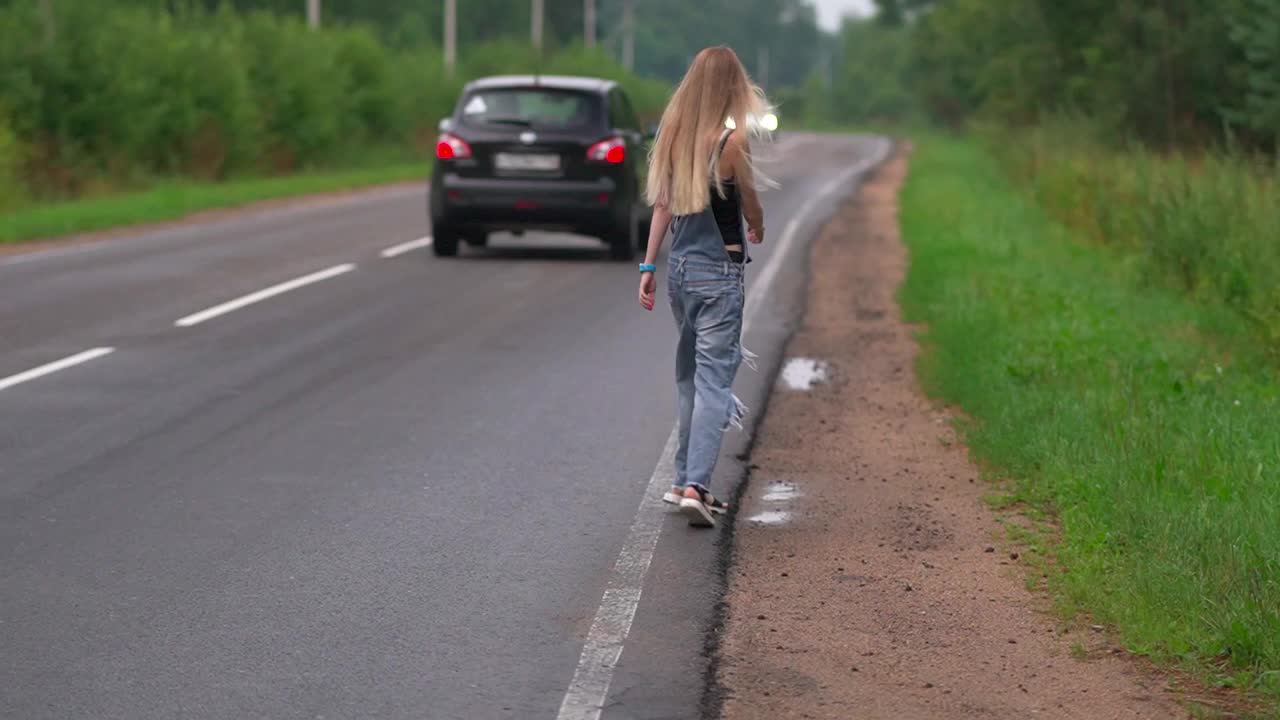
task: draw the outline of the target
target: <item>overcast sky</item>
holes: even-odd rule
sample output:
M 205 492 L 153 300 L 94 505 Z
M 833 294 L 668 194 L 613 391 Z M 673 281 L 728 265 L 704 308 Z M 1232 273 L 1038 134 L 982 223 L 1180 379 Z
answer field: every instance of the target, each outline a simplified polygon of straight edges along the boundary
M 846 14 L 870 14 L 874 8 L 872 0 L 810 0 L 817 7 L 819 22 L 823 28 L 833 31 L 839 28 L 842 17 Z

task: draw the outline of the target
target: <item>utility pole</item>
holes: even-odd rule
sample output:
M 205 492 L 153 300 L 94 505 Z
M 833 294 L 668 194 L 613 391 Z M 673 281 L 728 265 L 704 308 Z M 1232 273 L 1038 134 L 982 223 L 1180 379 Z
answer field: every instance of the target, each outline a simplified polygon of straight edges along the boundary
M 544 4 L 544 0 L 531 0 L 531 41 L 534 49 L 540 52 L 543 46 Z
M 307 0 L 307 18 L 309 26 L 313 29 L 319 29 L 321 22 L 321 0 Z
M 47 46 L 52 46 L 56 37 L 56 24 L 52 2 L 54 0 L 40 0 L 39 4 L 45 31 L 45 41 Z
M 597 45 L 596 10 L 596 0 L 584 0 L 584 45 L 588 48 L 593 48 Z
M 455 72 L 457 58 L 457 15 L 456 0 L 444 0 L 445 4 L 444 11 L 444 62 L 447 75 L 452 78 Z
M 623 0 L 623 38 L 622 61 L 624 68 L 629 72 L 634 71 L 635 57 L 635 31 L 634 0 Z

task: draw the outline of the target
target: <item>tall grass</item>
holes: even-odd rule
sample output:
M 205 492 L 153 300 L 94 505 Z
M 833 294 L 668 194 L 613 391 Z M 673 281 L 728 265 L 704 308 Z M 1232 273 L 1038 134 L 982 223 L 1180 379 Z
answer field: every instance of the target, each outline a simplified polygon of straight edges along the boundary
M 1097 141 L 1081 124 L 1060 122 L 1018 132 L 1002 131 L 988 142 L 1018 182 L 1025 185 L 1052 216 L 1081 235 L 1121 249 L 1145 260 L 1153 278 L 1170 282 L 1197 300 L 1227 304 L 1247 320 L 1256 336 L 1280 359 L 1280 175 L 1277 166 L 1221 152 L 1163 155 L 1138 146 L 1120 148 Z
M 1126 171 L 1118 160 L 1071 158 L 1069 150 L 1038 149 L 1069 168 L 1038 177 L 1053 216 L 1069 216 L 1069 225 L 1060 224 L 1009 179 L 977 143 L 927 137 L 919 145 L 903 197 L 902 224 L 913 262 L 902 294 L 909 317 L 928 324 L 921 369 L 928 391 L 964 408 L 973 420 L 964 427 L 972 450 L 994 474 L 1011 479 L 1016 497 L 1055 512 L 1063 532 L 1056 553 L 1062 572 L 1051 584 L 1066 611 L 1085 610 L 1119 630 L 1131 649 L 1166 662 L 1184 662 L 1204 670 L 1223 683 L 1248 685 L 1280 696 L 1280 378 L 1260 350 L 1248 319 L 1169 286 L 1147 282 L 1125 258 L 1158 242 L 1152 231 L 1190 242 L 1202 230 L 1200 263 L 1214 269 L 1234 252 L 1255 251 L 1240 270 L 1248 281 L 1263 280 L 1268 251 L 1237 218 L 1224 218 L 1207 206 L 1220 201 L 1265 223 L 1267 209 L 1224 196 L 1228 186 L 1253 194 L 1252 185 L 1200 187 L 1199 182 L 1231 183 L 1216 168 L 1168 165 L 1158 158 L 1143 158 L 1148 168 Z M 1077 242 L 1078 229 L 1091 223 L 1124 249 Z M 1104 187 L 1129 191 L 1135 210 L 1096 196 Z M 1170 202 L 1177 219 L 1154 217 L 1156 202 Z M 1123 174 L 1118 180 L 1101 180 L 1091 164 Z M 1218 270 L 1203 273 L 1205 283 L 1218 283 Z M 1146 188 L 1145 182 L 1168 183 L 1163 189 Z M 1211 340 L 1200 329 L 1215 328 Z

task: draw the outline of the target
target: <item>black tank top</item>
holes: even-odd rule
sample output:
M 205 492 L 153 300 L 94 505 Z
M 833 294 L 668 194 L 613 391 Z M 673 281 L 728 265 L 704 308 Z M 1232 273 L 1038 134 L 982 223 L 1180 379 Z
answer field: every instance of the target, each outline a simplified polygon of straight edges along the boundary
M 722 198 L 713 181 L 710 188 L 710 206 L 725 245 L 743 245 L 745 241 L 743 229 L 741 196 L 735 180 L 721 180 L 725 196 Z M 718 173 L 719 159 L 732 130 L 724 134 L 720 142 L 713 171 Z

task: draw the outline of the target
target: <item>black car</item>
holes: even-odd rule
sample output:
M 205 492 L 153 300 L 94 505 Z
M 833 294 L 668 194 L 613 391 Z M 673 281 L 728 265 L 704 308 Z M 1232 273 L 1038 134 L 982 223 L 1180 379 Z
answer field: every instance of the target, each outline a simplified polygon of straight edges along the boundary
M 649 133 L 643 132 L 629 98 L 615 82 L 596 78 L 548 76 L 501 76 L 477 80 L 465 86 L 452 117 L 442 120 L 430 192 L 430 207 L 435 253 L 439 256 L 455 256 L 460 240 L 476 246 L 484 245 L 491 231 L 551 230 L 577 233 L 603 239 L 615 259 L 628 261 L 645 238 L 651 212 L 642 199 Z

